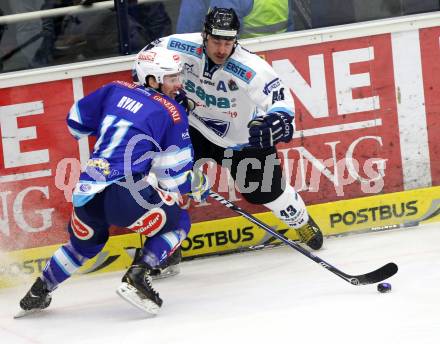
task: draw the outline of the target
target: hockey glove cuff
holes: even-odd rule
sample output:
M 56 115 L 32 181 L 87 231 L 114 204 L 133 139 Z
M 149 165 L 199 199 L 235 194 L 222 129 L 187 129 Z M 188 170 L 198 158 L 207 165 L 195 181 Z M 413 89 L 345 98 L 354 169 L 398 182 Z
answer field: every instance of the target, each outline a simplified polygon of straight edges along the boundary
M 289 142 L 293 136 L 294 130 L 293 121 L 294 117 L 284 112 L 273 112 L 256 118 L 248 123 L 249 133 L 249 146 L 257 148 L 266 148 L 271 147 L 280 142 Z

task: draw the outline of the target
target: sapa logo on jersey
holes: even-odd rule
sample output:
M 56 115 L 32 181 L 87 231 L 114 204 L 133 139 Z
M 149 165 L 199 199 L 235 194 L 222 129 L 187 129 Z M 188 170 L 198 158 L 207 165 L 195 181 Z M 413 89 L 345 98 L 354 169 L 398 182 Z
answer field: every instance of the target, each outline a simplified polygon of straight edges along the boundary
M 127 227 L 129 229 L 139 234 L 145 235 L 149 237 L 153 236 L 163 228 L 166 222 L 166 214 L 164 210 L 160 208 L 154 208 L 148 212 L 143 216 L 131 225 Z
M 231 107 L 231 103 L 229 99 L 225 97 L 217 97 L 213 95 L 206 93 L 202 87 L 198 86 L 197 85 L 197 88 L 195 83 L 189 80 L 188 79 L 185 83 L 184 88 L 188 93 L 195 93 L 195 94 L 200 100 L 204 102 L 207 107 L 211 106 L 215 106 L 219 108 L 229 108 Z
M 78 239 L 82 240 L 86 240 L 90 239 L 93 235 L 94 234 L 94 230 L 89 226 L 80 220 L 77 216 L 75 212 L 76 211 L 72 211 L 71 222 L 71 226 L 74 234 Z

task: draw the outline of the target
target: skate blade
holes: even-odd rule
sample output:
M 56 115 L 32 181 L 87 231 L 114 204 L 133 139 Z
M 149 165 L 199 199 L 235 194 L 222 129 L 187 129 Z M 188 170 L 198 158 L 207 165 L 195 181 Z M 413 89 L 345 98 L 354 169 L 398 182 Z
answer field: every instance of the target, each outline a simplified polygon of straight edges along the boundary
M 152 275 L 152 279 L 155 280 L 171 277 L 176 275 L 180 273 L 180 267 L 176 266 L 169 266 L 161 271 L 161 273 L 157 275 Z
M 26 310 L 20 309 L 13 317 L 14 319 L 18 319 L 32 314 L 38 313 L 42 311 L 42 309 L 38 309 Z
M 136 288 L 124 282 L 117 288 L 116 293 L 122 298 L 137 308 L 153 316 L 157 315 L 160 309 L 158 305 L 152 301 L 148 299 L 144 299 L 139 296 Z

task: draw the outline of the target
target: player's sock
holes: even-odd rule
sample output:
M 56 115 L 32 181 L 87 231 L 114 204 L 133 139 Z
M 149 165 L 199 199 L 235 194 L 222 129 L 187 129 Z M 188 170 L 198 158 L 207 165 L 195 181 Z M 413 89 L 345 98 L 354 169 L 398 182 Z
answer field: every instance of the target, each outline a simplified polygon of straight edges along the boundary
M 274 201 L 264 204 L 266 207 L 273 211 L 275 215 L 290 227 L 295 229 L 301 240 L 311 248 L 317 250 L 321 248 L 323 243 L 323 236 L 321 230 L 311 218 L 308 213 L 304 202 L 298 193 L 290 185 L 286 185 L 283 193 Z
M 89 258 L 93 257 L 102 249 L 103 245 L 97 245 L 84 249 L 78 249 L 70 241 L 56 250 L 51 258 L 47 263 L 43 271 L 44 278 L 47 283 L 50 290 L 54 290 L 58 285 L 67 279 L 83 265 Z
M 179 273 L 180 273 L 180 268 L 178 264 L 180 263 L 182 259 L 182 255 L 181 246 L 179 246 L 167 259 L 165 262 L 160 265 L 158 269 L 153 269 L 151 273 L 152 278 L 155 279 L 159 279 L 173 276 Z

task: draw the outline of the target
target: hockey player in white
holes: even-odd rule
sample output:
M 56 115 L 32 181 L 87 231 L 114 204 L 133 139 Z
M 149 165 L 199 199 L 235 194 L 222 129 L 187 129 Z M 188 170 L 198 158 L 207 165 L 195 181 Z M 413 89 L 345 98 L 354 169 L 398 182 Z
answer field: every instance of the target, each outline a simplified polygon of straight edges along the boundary
M 206 15 L 203 33 L 178 34 L 159 39 L 145 47 L 160 46 L 179 53 L 183 62 L 184 89 L 190 105 L 190 134 L 195 153 L 195 161 L 208 158 L 213 159 L 219 164 L 226 162 L 239 190 L 248 202 L 265 206 L 290 227 L 295 229 L 302 241 L 315 250 L 321 249 L 323 241 L 322 232 L 308 214 L 306 207 L 301 197 L 283 177 L 275 145 L 280 142 L 289 142 L 294 132 L 294 105 L 292 96 L 272 67 L 263 59 L 241 47 L 237 40 L 240 25 L 238 17 L 232 9 L 214 8 Z M 245 169 L 239 167 L 244 159 L 251 159 L 258 164 L 245 164 Z M 273 165 L 273 172 L 268 176 L 265 171 L 268 164 Z M 247 192 L 251 185 L 258 185 L 257 189 Z

